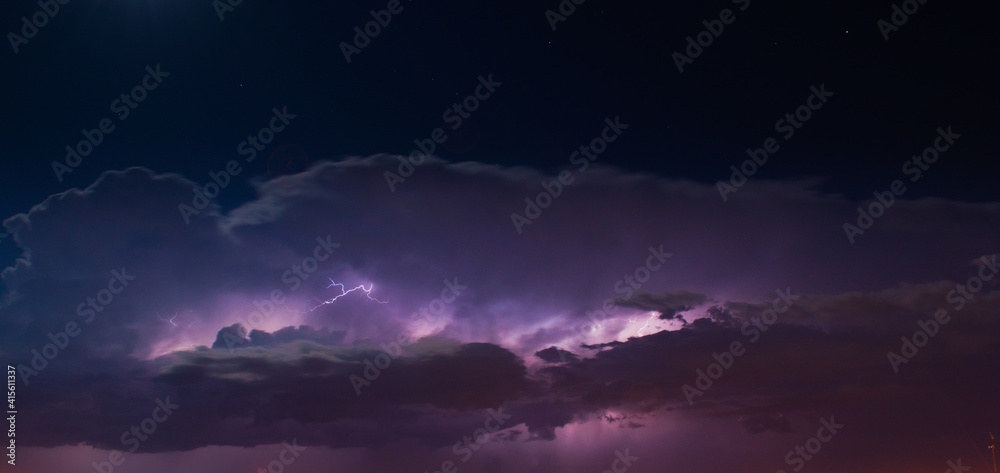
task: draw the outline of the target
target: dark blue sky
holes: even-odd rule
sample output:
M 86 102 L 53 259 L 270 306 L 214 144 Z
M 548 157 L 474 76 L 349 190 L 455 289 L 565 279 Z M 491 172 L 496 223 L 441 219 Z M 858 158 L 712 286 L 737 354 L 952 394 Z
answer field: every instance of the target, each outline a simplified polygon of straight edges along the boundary
M 822 177 L 829 181 L 829 190 L 863 198 L 892 180 L 906 157 L 924 148 L 938 126 L 953 125 L 964 134 L 960 149 L 937 164 L 932 177 L 913 189 L 910 197 L 929 195 L 981 201 L 996 198 L 993 130 L 997 127 L 988 27 L 977 27 L 978 6 L 930 1 L 885 42 L 875 22 L 890 16 L 890 6 L 869 2 L 752 2 L 681 75 L 670 56 L 685 46 L 685 38 L 704 30 L 699 21 L 717 17 L 731 2 L 672 4 L 586 2 L 552 32 L 543 12 L 559 5 L 499 2 L 408 2 L 371 44 L 347 64 L 338 47 L 384 3 L 242 2 L 220 22 L 209 1 L 70 2 L 17 54 L 4 54 L 2 144 L 7 193 L 0 214 L 19 213 L 51 193 L 90 184 L 102 171 L 139 165 L 199 179 L 234 157 L 237 144 L 264 124 L 273 106 L 288 106 L 299 119 L 264 152 L 294 144 L 314 161 L 380 153 L 406 153 L 441 122 L 441 112 L 472 91 L 478 76 L 492 73 L 505 85 L 464 126 L 469 142 L 437 153 L 444 158 L 555 170 L 566 166 L 569 153 L 589 138 L 605 116 L 621 115 L 633 128 L 604 160 L 623 169 L 710 182 L 726 177 L 728 166 L 742 160 L 743 150 L 773 135 L 774 121 L 803 103 L 811 85 L 825 84 L 837 94 L 760 174 L 764 178 Z M 56 181 L 49 163 L 64 156 L 63 148 L 108 115 L 110 101 L 142 80 L 144 66 L 159 64 L 171 75 L 63 184 Z M 5 28 L 15 30 L 20 16 L 37 12 L 35 3 L 19 1 L 3 5 Z M 244 176 L 267 174 L 266 162 L 257 162 Z M 245 200 L 249 187 L 222 198 Z

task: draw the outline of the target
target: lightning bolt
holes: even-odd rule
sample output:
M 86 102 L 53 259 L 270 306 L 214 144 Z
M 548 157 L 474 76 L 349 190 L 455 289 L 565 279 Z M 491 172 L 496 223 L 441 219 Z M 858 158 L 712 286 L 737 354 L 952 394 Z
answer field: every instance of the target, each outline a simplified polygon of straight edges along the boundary
M 177 327 L 177 324 L 173 320 L 177 317 L 176 312 L 170 319 L 166 319 L 159 315 L 157 311 L 156 315 L 159 320 L 166 322 L 168 322 L 175 327 Z
M 373 283 L 369 284 L 367 288 L 362 284 L 347 290 L 345 285 L 329 279 L 331 284 L 325 287 L 330 288 L 336 286 L 341 290 L 341 294 L 335 296 L 325 301 L 318 301 L 321 302 L 310 310 L 314 311 L 320 307 L 330 304 L 352 292 L 359 290 L 363 291 L 368 299 L 385 305 L 388 302 L 379 300 L 370 294 L 373 289 Z
M 657 314 L 656 312 L 652 312 L 650 315 L 649 319 L 647 319 L 646 323 L 643 327 L 638 330 L 637 335 L 640 336 L 642 335 L 642 331 L 648 327 L 650 322 Z
M 156 317 L 161 321 L 171 324 L 175 328 L 179 327 L 178 323 L 174 321 L 179 317 L 177 309 L 169 319 L 162 316 L 159 312 L 155 312 Z M 195 320 L 187 324 L 186 327 L 190 328 L 199 321 Z M 193 313 L 193 310 L 187 310 L 186 313 Z M 184 323 L 183 321 L 180 323 Z

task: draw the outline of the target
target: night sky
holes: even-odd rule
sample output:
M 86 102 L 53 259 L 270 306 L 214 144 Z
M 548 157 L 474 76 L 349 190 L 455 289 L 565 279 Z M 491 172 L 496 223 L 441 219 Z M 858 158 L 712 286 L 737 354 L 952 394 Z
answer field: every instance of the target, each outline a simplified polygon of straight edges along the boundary
M 5 472 L 46 473 L 580 472 L 973 473 L 994 471 L 988 433 L 1000 431 L 998 236 L 1000 225 L 995 12 L 975 2 L 723 0 L 667 4 L 571 0 L 532 2 L 375 0 L 361 3 L 245 0 L 11 0 L 0 6 L 4 30 L 2 149 L 0 359 L 8 368 Z

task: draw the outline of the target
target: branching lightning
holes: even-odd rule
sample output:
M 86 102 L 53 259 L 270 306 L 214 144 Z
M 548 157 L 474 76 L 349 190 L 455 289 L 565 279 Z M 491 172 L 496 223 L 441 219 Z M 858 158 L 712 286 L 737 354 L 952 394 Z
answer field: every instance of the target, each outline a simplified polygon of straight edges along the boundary
M 642 336 L 642 331 L 648 327 L 651 321 L 657 314 L 656 312 L 652 312 L 650 315 L 649 319 L 647 319 L 646 324 L 638 330 L 637 335 L 638 336 Z
M 169 318 L 164 317 L 158 312 L 155 313 L 156 316 L 160 321 L 168 323 L 175 328 L 181 327 L 175 321 L 178 317 L 178 312 L 174 311 L 173 315 Z M 185 327 L 190 328 L 197 323 L 197 320 L 193 320 Z M 194 311 L 188 310 L 187 313 L 191 313 Z
M 352 288 L 347 289 L 345 285 L 329 279 L 331 284 L 325 287 L 330 288 L 336 286 L 341 290 L 341 294 L 335 296 L 325 301 L 318 301 L 321 302 L 310 310 L 313 311 L 325 305 L 331 304 L 341 298 L 352 292 L 359 290 L 365 293 L 366 297 L 370 300 L 382 304 L 386 304 L 388 301 L 383 301 L 376 298 L 371 295 L 374 286 L 373 282 L 366 287 L 362 284 Z
M 158 311 L 156 314 L 157 318 L 161 321 L 167 322 L 175 327 L 179 326 L 173 320 L 177 318 L 176 312 L 171 318 L 167 319 L 166 319 L 159 315 Z

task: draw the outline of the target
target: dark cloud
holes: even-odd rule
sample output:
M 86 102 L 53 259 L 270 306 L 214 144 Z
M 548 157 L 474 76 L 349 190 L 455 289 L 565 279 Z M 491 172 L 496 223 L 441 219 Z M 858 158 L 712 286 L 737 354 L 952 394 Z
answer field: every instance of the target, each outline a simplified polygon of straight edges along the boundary
M 442 352 L 442 345 L 428 340 L 414 344 L 415 355 L 396 358 L 356 392 L 350 376 L 364 378 L 380 351 L 321 345 L 306 340 L 246 348 L 232 351 L 203 349 L 177 353 L 148 364 L 106 362 L 91 370 L 110 374 L 69 376 L 58 380 L 51 376 L 39 378 L 22 405 L 39 416 L 34 424 L 23 429 L 32 444 L 49 446 L 83 443 L 102 448 L 121 448 L 118 438 L 130 423 L 141 422 L 155 406 L 155 399 L 168 397 L 181 406 L 162 426 L 162 432 L 144 448 L 148 451 L 186 450 L 212 445 L 250 446 L 275 443 L 295 435 L 302 444 L 335 446 L 370 445 L 417 437 L 432 443 L 450 440 L 451 423 L 430 421 L 438 410 L 456 413 L 469 424 L 480 412 L 512 403 L 527 384 L 525 368 L 517 357 L 502 348 L 487 344 L 456 344 Z M 102 428 L 60 430 L 60 426 L 99 424 Z M 387 423 L 398 426 L 390 436 L 377 425 Z M 59 385 L 69 381 L 75 388 L 72 393 L 61 392 Z M 317 431 L 309 426 L 325 426 Z
M 220 329 L 211 347 L 214 349 L 232 349 L 247 345 L 251 342 L 247 337 L 247 331 L 243 326 L 237 323 L 227 327 Z
M 994 367 L 975 360 L 1000 355 L 1000 346 L 990 334 L 1000 329 L 993 314 L 1000 303 L 998 292 L 980 293 L 895 375 L 887 359 L 887 351 L 900 349 L 899 336 L 911 336 L 920 321 L 945 303 L 954 283 L 911 286 L 885 291 L 832 296 L 803 296 L 753 343 L 745 328 L 704 318 L 679 330 L 660 332 L 607 346 L 589 358 L 575 358 L 529 370 L 517 355 L 496 345 L 427 337 L 384 357 L 392 361 L 357 395 L 349 377 L 363 376 L 383 350 L 375 345 L 337 343 L 333 335 L 303 327 L 280 329 L 263 344 L 232 350 L 205 348 L 177 353 L 148 362 L 108 361 L 90 367 L 86 373 L 59 372 L 39 378 L 24 401 L 26 409 L 39 414 L 24 431 L 38 445 L 86 444 L 115 449 L 121 430 L 148 415 L 155 399 L 170 396 L 182 406 L 146 448 L 150 451 L 187 450 L 210 445 L 252 446 L 278 442 L 292 436 L 305 445 L 374 447 L 411 438 L 442 447 L 454 442 L 455 432 L 470 432 L 480 424 L 483 410 L 500 407 L 517 416 L 510 427 L 523 425 L 530 440 L 555 441 L 561 429 L 596 419 L 610 419 L 634 429 L 646 429 L 658 416 L 675 413 L 707 420 L 722 418 L 739 424 L 748 433 L 808 433 L 821 418 L 833 416 L 850 427 L 852 442 L 907 435 L 915 429 L 936 432 L 930 440 L 918 442 L 927 458 L 946 454 L 960 444 L 943 438 L 961 438 L 1000 419 L 1000 411 L 992 400 Z M 690 405 L 681 387 L 691 383 L 735 341 L 743 342 L 745 351 Z M 887 458 L 910 449 L 901 445 L 870 456 Z M 761 304 L 725 303 L 746 312 Z M 539 357 L 559 356 L 552 346 Z M 67 384 L 75 387 L 70 393 L 60 387 Z
M 534 353 L 538 358 L 548 363 L 564 363 L 579 360 L 579 357 L 571 352 L 555 347 L 550 347 Z
M 618 341 L 611 341 L 611 342 L 592 344 L 581 344 L 580 347 L 590 350 L 600 350 L 617 347 L 624 345 L 624 342 Z
M 909 455 L 894 444 L 870 453 L 865 444 L 898 437 L 927 461 L 953 457 L 975 434 L 999 422 L 993 360 L 998 354 L 995 280 L 956 311 L 952 293 L 979 270 L 970 260 L 995 253 L 996 205 L 901 199 L 852 246 L 836 223 L 850 218 L 856 203 L 817 191 L 817 182 L 754 182 L 724 205 L 711 185 L 659 179 L 596 166 L 518 236 L 509 218 L 548 176 L 532 171 L 430 160 L 394 194 L 387 190 L 382 174 L 396 160 L 380 156 L 317 164 L 306 172 L 256 184 L 257 198 L 227 212 L 212 206 L 186 225 L 176 206 L 191 199 L 192 181 L 143 169 L 107 173 L 88 189 L 66 191 L 3 223 L 24 255 L 2 272 L 7 291 L 0 309 L 0 352 L 11 364 L 24 365 L 68 322 L 80 323 L 81 332 L 20 391 L 24 409 L 34 417 L 23 425 L 24 446 L 88 445 L 116 449 L 121 432 L 148 416 L 157 399 L 169 396 L 182 406 L 142 449 L 151 452 L 275 444 L 293 437 L 310 446 L 375 448 L 415 439 L 443 448 L 482 425 L 484 409 L 505 407 L 528 439 L 558 442 L 562 433 L 610 415 L 650 429 L 663 428 L 662 417 L 709 424 L 695 436 L 699 451 L 717 445 L 718 428 L 775 433 L 790 425 L 803 434 L 823 416 L 836 415 L 851 427 L 838 445 L 880 459 Z M 895 374 L 886 357 L 939 309 L 948 309 L 954 318 Z M 615 283 L 645 261 L 647 247 L 662 245 L 675 255 L 628 301 L 619 300 Z M 747 350 L 691 404 L 682 390 L 736 341 Z M 136 278 L 88 323 L 78 307 L 107 287 L 114 271 L 125 269 Z M 640 311 L 658 311 L 667 319 L 690 319 L 680 330 L 651 329 L 642 335 L 624 323 Z M 330 277 L 349 284 L 371 284 L 382 305 L 357 292 L 328 306 Z M 801 297 L 771 325 L 758 326 L 778 290 L 789 288 Z M 341 245 L 307 277 L 295 275 L 325 238 Z M 592 334 L 578 329 L 608 299 L 625 303 Z M 357 393 L 352 383 L 385 351 L 392 362 Z M 468 288 L 447 304 L 439 298 L 454 279 Z M 229 351 L 227 336 L 244 341 Z M 406 339 L 398 351 L 385 344 Z M 172 322 L 159 314 L 181 314 Z
M 616 301 L 620 306 L 637 308 L 642 310 L 660 312 L 659 318 L 665 320 L 678 320 L 684 322 L 683 313 L 691 310 L 709 300 L 706 295 L 687 291 L 677 291 L 657 294 L 640 293 L 629 299 L 620 299 Z
M 4 271 L 3 345 L 13 357 L 27 352 L 82 301 L 98 291 L 112 269 L 127 267 L 139 279 L 100 316 L 104 323 L 91 324 L 79 345 L 100 355 L 151 356 L 175 346 L 212 344 L 217 328 L 243 322 L 277 289 L 287 298 L 260 328 L 270 332 L 287 325 L 304 325 L 346 332 L 346 337 L 393 339 L 408 326 L 407 316 L 439 295 L 445 279 L 457 278 L 471 288 L 447 308 L 442 334 L 461 339 L 506 343 L 523 354 L 566 342 L 585 319 L 583 314 L 618 296 L 615 283 L 645 260 L 647 247 L 661 246 L 675 255 L 644 284 L 632 304 L 673 316 L 702 300 L 697 293 L 717 298 L 754 299 L 794 282 L 796 291 L 831 293 L 963 277 L 969 268 L 961 264 L 991 248 L 996 207 L 934 200 L 901 201 L 853 246 L 832 222 L 850 218 L 855 203 L 816 192 L 817 182 L 778 183 L 761 181 L 724 205 L 713 186 L 626 173 L 609 167 L 594 166 L 519 236 L 509 219 L 547 176 L 529 169 L 505 169 L 474 163 L 448 163 L 432 158 L 395 193 L 389 192 L 382 173 L 398 162 L 388 155 L 318 163 L 305 172 L 256 183 L 257 198 L 226 213 L 212 205 L 186 225 L 177 207 L 192 200 L 195 183 L 180 176 L 139 168 L 108 172 L 87 189 L 66 191 L 3 223 L 25 255 Z M 328 277 L 339 277 L 349 284 L 375 283 L 376 295 L 390 302 L 385 306 L 352 297 L 312 312 L 317 300 L 329 298 Z M 537 319 L 555 312 L 577 318 L 560 325 L 541 328 L 517 341 L 499 339 L 497 327 L 537 326 Z M 307 279 L 288 273 L 314 253 L 318 238 L 341 244 Z M 159 321 L 153 314 L 177 310 L 202 323 L 199 330 L 180 330 Z M 928 229 L 919 222 L 948 220 L 947 228 Z
M 237 348 L 256 347 L 271 347 L 295 341 L 309 341 L 322 344 L 334 345 L 344 341 L 345 331 L 334 331 L 327 329 L 316 329 L 308 326 L 290 327 L 283 328 L 273 333 L 255 329 L 248 332 L 241 324 L 235 324 L 220 329 L 211 348 L 232 350 Z

